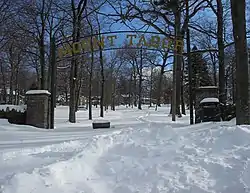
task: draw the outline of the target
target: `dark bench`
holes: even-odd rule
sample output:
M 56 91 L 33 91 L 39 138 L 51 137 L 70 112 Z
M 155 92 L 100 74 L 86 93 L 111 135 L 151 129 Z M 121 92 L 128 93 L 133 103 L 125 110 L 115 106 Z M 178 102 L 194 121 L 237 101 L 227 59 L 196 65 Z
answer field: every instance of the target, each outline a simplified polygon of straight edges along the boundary
M 95 120 L 95 122 L 94 120 L 92 124 L 93 128 L 94 129 L 109 128 L 110 128 L 110 121 L 106 120 Z

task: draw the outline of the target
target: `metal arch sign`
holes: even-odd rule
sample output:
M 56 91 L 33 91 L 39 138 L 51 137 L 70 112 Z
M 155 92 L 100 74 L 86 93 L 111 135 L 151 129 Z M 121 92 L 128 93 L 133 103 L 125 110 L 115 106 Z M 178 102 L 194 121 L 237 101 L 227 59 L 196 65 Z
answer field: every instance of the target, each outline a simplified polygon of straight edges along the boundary
M 80 41 L 76 42 L 68 41 L 60 43 L 57 50 L 57 55 L 60 60 L 67 57 L 99 51 L 100 49 L 104 51 L 106 50 L 119 49 L 137 49 L 142 48 L 150 50 L 165 51 L 171 51 L 178 52 L 178 54 L 182 53 L 183 49 L 183 39 L 174 38 L 170 36 L 167 37 L 160 33 L 154 32 L 146 32 L 138 31 L 134 32 L 130 31 L 118 31 L 116 32 L 105 32 L 103 33 L 90 35 L 82 37 Z M 117 42 L 121 41 L 121 33 L 122 35 L 126 34 L 124 38 L 125 44 L 124 43 L 117 48 Z M 143 33 L 140 35 L 137 33 Z

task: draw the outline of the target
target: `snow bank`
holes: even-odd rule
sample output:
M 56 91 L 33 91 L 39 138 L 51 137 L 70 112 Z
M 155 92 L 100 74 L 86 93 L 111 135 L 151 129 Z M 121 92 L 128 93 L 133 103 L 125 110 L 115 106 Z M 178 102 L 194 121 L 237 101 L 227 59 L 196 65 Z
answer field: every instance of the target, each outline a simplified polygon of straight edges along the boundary
M 105 135 L 97 136 L 87 142 L 83 151 L 69 160 L 63 161 L 39 168 L 27 173 L 22 172 L 10 177 L 5 182 L 2 188 L 2 193 L 25 193 L 29 192 L 36 193 L 102 193 L 160 193 L 175 192 L 182 193 L 186 192 L 195 193 L 209 192 L 214 193 L 222 193 L 248 192 L 250 185 L 249 179 L 250 177 L 250 147 L 249 143 L 250 139 L 250 127 L 242 126 L 241 127 L 219 126 L 213 122 L 192 130 L 167 127 L 164 128 L 152 127 L 141 129 L 133 129 L 131 128 Z
M 50 95 L 51 93 L 47 90 L 30 90 L 26 92 L 26 95 L 41 94 L 45 94 Z
M 101 117 L 97 118 L 94 120 L 93 119 L 93 123 L 109 123 L 110 121 Z
M 202 86 L 198 88 L 202 89 L 207 88 L 208 89 L 215 88 L 219 88 L 216 86 Z
M 202 99 L 200 103 L 219 103 L 219 99 L 217 98 L 204 98 L 203 101 Z
M 27 106 L 25 105 L 11 105 L 8 104 L 4 105 L 0 105 L 0 111 L 5 111 L 6 113 L 8 107 L 10 111 L 14 109 L 15 111 L 20 112 L 24 112 L 26 110 Z

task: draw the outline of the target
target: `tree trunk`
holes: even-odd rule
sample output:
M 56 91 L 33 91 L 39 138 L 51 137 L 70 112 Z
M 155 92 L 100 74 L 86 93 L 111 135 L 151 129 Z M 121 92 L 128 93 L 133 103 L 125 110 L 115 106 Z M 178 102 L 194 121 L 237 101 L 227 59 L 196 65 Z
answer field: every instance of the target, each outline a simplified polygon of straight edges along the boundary
M 172 121 L 176 121 L 176 58 L 177 58 L 175 54 L 174 58 L 173 69 L 173 86 L 172 90 L 171 105 L 170 114 L 172 114 Z
M 176 82 L 176 88 L 175 86 L 176 92 L 176 114 L 179 116 L 177 117 L 182 117 L 180 110 L 181 98 L 180 93 L 181 95 L 181 71 L 182 61 L 182 57 L 180 53 L 180 51 L 178 48 L 176 56 L 176 78 L 175 76 Z M 179 8 L 179 0 L 177 3 L 178 6 L 175 12 L 175 28 L 176 40 L 181 38 L 182 34 L 181 33 L 181 10 Z
M 105 90 L 104 95 L 104 110 L 107 111 L 109 107 L 110 104 L 111 106 L 111 99 L 112 95 L 111 97 L 112 91 L 112 86 L 110 78 L 107 77 L 104 85 Z
M 40 89 L 43 90 L 45 89 L 45 52 L 44 37 L 44 29 L 42 29 L 42 31 L 39 42 L 39 47 L 40 63 Z
M 73 54 L 72 56 L 70 74 L 70 92 L 69 109 L 69 122 L 74 123 L 76 123 L 76 103 L 77 98 L 76 94 L 77 84 L 77 73 L 78 67 L 77 61 L 78 63 L 76 56 Z M 77 28 L 77 24 L 76 19 L 74 19 L 73 26 L 73 42 L 77 42 L 78 40 L 79 35 L 80 37 L 79 30 L 81 30 Z
M 70 108 L 69 113 L 69 122 L 74 123 L 76 122 L 76 109 L 77 99 L 78 97 L 76 96 L 77 92 L 77 88 L 78 72 L 78 64 L 79 60 L 77 56 L 72 53 L 71 67 L 70 72 L 70 99 L 69 104 Z M 81 15 L 78 13 L 84 10 L 79 10 L 78 8 L 76 12 L 74 5 L 75 6 L 73 1 L 71 1 L 72 5 L 73 17 L 73 33 L 72 31 L 73 42 L 78 42 L 80 38 L 81 31 Z
M 35 68 L 37 80 L 37 84 L 40 89 L 41 82 L 40 84 L 41 78 L 40 80 L 41 75 L 40 75 L 38 62 L 36 59 L 36 68 Z
M 74 123 L 76 122 L 76 98 L 76 91 L 77 87 L 76 87 L 78 71 L 78 61 L 73 52 L 72 55 L 71 65 L 70 74 L 70 89 L 69 116 L 69 122 Z M 79 41 L 81 33 L 82 18 L 82 14 L 85 8 L 86 8 L 87 0 L 82 1 L 80 1 L 76 9 L 75 2 L 72 0 L 71 1 L 71 6 L 73 18 L 72 19 L 72 24 L 73 22 L 72 29 L 73 30 L 72 33 L 73 43 Z M 80 48 L 76 49 L 77 50 Z
M 88 95 L 88 104 L 89 116 L 89 120 L 92 120 L 92 84 L 90 81 L 89 85 L 88 90 L 89 88 Z M 89 80 L 92 81 L 92 73 L 90 73 L 90 75 Z
M 221 103 L 225 104 L 226 100 L 225 83 L 225 75 L 224 56 L 224 35 L 223 13 L 223 9 L 222 0 L 217 0 L 217 34 L 218 42 L 217 40 L 218 49 L 219 67 L 219 98 Z
M 11 73 L 10 77 L 9 86 L 9 95 L 8 104 L 13 104 L 13 87 L 14 79 L 15 69 L 15 65 L 13 64 L 13 60 L 11 63 L 12 63 L 11 66 L 11 72 L 9 73 Z
M 158 86 L 157 99 L 157 106 L 161 106 L 160 101 L 161 103 L 160 98 L 161 100 L 162 88 L 162 83 L 164 72 L 164 66 L 161 66 L 161 68 L 159 80 Z
M 209 52 L 212 63 L 213 73 L 214 85 L 217 86 L 217 74 L 216 63 L 214 54 L 211 52 Z
M 182 57 L 182 62 L 183 66 L 182 64 L 182 69 L 181 84 L 181 104 L 182 114 L 185 115 L 186 115 L 185 109 L 184 94 L 183 78 L 184 74 L 183 76 L 184 71 L 184 67 L 185 63 L 184 64 L 184 60 Z
M 152 99 L 153 85 L 153 66 L 151 66 L 151 70 L 150 79 L 150 97 L 149 95 L 150 99 L 150 103 L 149 107 L 152 107 Z
M 132 96 L 133 96 L 131 91 L 132 89 L 133 73 L 132 75 L 132 72 L 130 77 L 129 84 L 129 108 L 132 104 L 131 103 L 132 99 L 131 101 Z
M 137 86 L 139 86 L 138 101 L 138 109 L 141 110 L 142 110 L 142 76 L 140 73 L 139 78 L 139 85 Z
M 246 9 L 245 0 L 231 0 L 231 10 L 233 26 L 233 31 L 235 44 L 236 56 L 236 91 L 237 95 L 236 104 L 236 124 L 238 125 L 245 124 L 249 124 L 249 101 L 248 94 L 249 96 L 248 89 L 248 54 L 246 36 L 246 17 L 245 13 Z
M 92 52 L 91 52 L 91 62 L 90 66 L 91 64 L 90 68 L 89 77 L 88 94 L 88 98 L 89 114 L 89 120 L 92 120 L 92 87 L 93 71 L 94 57 L 94 53 Z M 91 47 L 93 51 L 93 45 L 91 40 Z
M 51 74 L 52 70 L 51 61 L 51 56 L 49 56 L 49 65 L 47 75 L 47 86 L 48 84 L 47 88 L 51 93 Z
M 19 95 L 18 82 L 19 68 L 19 66 L 16 67 L 16 71 L 15 74 L 16 72 L 15 76 L 16 74 L 15 79 L 15 103 L 13 104 L 18 105 L 19 105 Z
M 103 55 L 101 48 L 99 48 L 100 50 L 100 56 L 101 72 L 101 91 L 100 106 L 100 117 L 104 117 L 104 89 L 105 83 L 104 70 L 104 66 L 103 57 L 102 53 Z
M 136 73 L 134 69 L 134 71 L 133 74 L 134 72 L 133 77 L 134 81 L 133 88 L 134 86 L 133 91 L 133 102 L 135 107 L 137 107 L 137 90 L 136 77 Z
M 69 122 L 74 123 L 76 122 L 75 106 L 76 102 L 76 82 L 77 76 L 76 78 L 76 74 L 75 70 L 76 71 L 75 67 L 76 65 L 76 61 L 74 57 L 73 56 L 71 63 L 70 81 L 70 91 L 69 108 Z
M 234 73 L 235 65 L 235 60 L 233 60 L 232 63 L 231 74 L 232 72 L 232 94 L 233 104 L 237 103 L 236 102 L 236 98 L 235 87 L 235 73 L 234 75 L 235 71 Z
M 92 81 L 93 77 L 93 72 L 94 58 L 94 54 L 93 50 L 94 52 L 93 43 L 93 36 L 91 36 L 90 42 L 91 50 L 91 60 L 89 72 L 89 76 L 88 91 L 88 108 L 89 120 L 92 120 L 92 91 L 93 85 Z M 92 24 L 87 16 L 86 18 L 91 30 L 91 35 L 94 33 Z
M 109 104 L 111 107 L 112 110 L 112 95 L 113 91 L 112 76 L 112 72 L 108 75 L 110 76 L 106 78 L 105 85 L 104 101 L 105 111 L 108 110 Z
M 3 101 L 6 105 L 7 102 L 7 98 L 6 87 L 6 81 L 5 72 L 2 64 L 0 65 L 1 67 L 1 71 L 3 83 L 3 92 L 1 93 L 2 95 L 2 101 L 3 99 L 2 103 Z
M 67 105 L 69 105 L 69 103 L 68 92 L 66 88 L 65 93 L 65 100 Z
M 17 84 L 16 95 L 16 103 L 14 104 L 19 105 L 20 103 L 20 93 L 19 86 Z
M 80 85 L 77 86 L 76 93 L 76 99 L 75 108 L 75 112 L 79 111 L 78 110 L 79 103 L 80 99 L 80 97 L 82 86 L 82 80 L 79 80 L 78 83 Z
M 115 103 L 116 89 L 116 82 L 115 78 L 111 78 L 113 79 L 112 82 L 112 94 L 111 98 L 112 96 L 111 103 L 111 110 L 115 111 Z
M 141 57 L 139 69 L 139 83 L 138 87 L 139 85 L 139 89 L 138 98 L 139 98 L 138 105 L 138 109 L 141 110 L 142 110 L 142 73 L 143 63 L 142 58 L 143 60 L 142 55 L 142 50 L 141 48 L 140 53 Z

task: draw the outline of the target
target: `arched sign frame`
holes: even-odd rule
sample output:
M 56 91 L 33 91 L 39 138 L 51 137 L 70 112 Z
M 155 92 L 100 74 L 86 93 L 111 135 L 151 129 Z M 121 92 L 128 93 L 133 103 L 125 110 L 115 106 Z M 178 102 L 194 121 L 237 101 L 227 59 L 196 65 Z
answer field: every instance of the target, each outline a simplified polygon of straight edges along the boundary
M 174 53 L 178 55 L 182 55 L 184 44 L 183 39 L 170 34 L 167 36 L 164 34 L 158 32 L 140 31 L 114 31 L 112 32 L 105 32 L 88 35 L 80 37 L 80 41 L 75 42 L 71 41 L 72 37 L 68 37 L 66 41 L 62 39 L 57 41 L 56 44 L 57 62 L 77 56 L 84 54 L 87 54 L 93 52 L 97 52 L 101 50 L 104 51 L 116 50 L 127 49 L 141 49 L 146 50 L 166 52 L 170 52 Z M 118 39 L 117 35 L 113 34 L 127 34 L 125 39 L 130 42 L 121 46 L 115 46 L 114 41 Z M 139 38 L 139 42 L 136 44 L 133 43 L 134 38 Z M 109 42 L 109 47 L 106 46 L 105 40 Z M 144 35 L 151 35 L 149 38 Z M 93 46 L 91 50 L 91 41 Z

